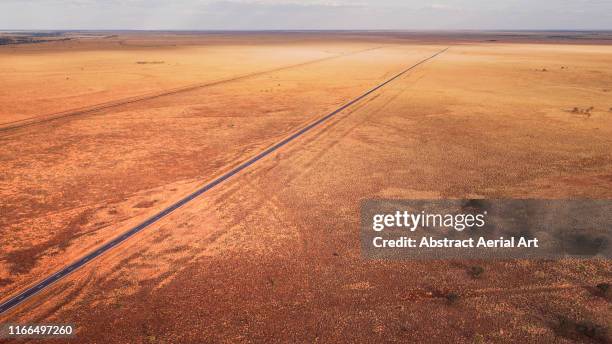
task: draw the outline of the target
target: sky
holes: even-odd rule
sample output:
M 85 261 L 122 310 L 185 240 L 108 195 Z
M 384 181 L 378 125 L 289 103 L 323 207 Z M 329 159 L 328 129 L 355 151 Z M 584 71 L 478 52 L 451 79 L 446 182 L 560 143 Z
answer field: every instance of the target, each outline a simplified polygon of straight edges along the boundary
M 612 0 L 436 0 L 432 1 L 410 0 L 185 0 L 0 0 L 0 30 L 77 30 L 81 29 L 188 30 L 365 30 L 612 30 Z

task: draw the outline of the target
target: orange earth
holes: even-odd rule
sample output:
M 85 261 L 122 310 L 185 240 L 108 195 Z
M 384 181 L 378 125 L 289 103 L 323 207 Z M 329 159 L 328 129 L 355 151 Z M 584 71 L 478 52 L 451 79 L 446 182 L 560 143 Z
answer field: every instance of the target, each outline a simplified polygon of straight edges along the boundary
M 444 342 L 471 343 L 611 341 L 611 295 L 601 295 L 594 286 L 612 281 L 612 264 L 606 260 L 426 261 L 374 261 L 360 257 L 359 208 L 362 200 L 374 198 L 612 198 L 612 47 L 602 35 L 597 40 L 524 33 L 520 36 L 493 34 L 344 33 L 119 33 L 111 35 L 71 35 L 70 40 L 0 46 L 0 294 L 3 300 L 87 253 L 256 154 L 406 68 L 448 47 L 447 51 L 407 73 L 312 131 L 208 192 L 0 318 L 1 323 L 75 323 L 78 341 L 127 343 L 244 342 Z M 482 276 L 469 275 L 473 266 L 483 267 Z

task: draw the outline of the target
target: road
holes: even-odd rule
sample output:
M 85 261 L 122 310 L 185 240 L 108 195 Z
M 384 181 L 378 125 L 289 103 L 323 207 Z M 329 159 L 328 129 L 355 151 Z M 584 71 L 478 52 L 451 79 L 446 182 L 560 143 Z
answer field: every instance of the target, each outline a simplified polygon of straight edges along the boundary
M 313 122 L 234 168 L 228 172 L 222 175 L 173 204 L 136 226 L 103 245 L 99 248 L 37 283 L 0 304 L 0 315 L 22 303 L 56 282 L 64 278 L 106 252 L 116 247 L 130 238 L 173 212 L 202 194 L 210 190 L 252 165 L 318 126 L 322 124 L 337 114 L 348 108 L 405 74 L 411 70 L 445 52 L 448 47 L 406 68 L 387 80 L 346 103 L 337 109 Z

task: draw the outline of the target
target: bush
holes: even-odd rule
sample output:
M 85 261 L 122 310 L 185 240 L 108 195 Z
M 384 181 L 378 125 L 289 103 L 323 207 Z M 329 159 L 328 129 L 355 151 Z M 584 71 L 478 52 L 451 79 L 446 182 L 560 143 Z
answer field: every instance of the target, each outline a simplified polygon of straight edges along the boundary
M 473 278 L 480 278 L 484 272 L 484 268 L 480 266 L 471 266 L 468 270 L 468 274 Z

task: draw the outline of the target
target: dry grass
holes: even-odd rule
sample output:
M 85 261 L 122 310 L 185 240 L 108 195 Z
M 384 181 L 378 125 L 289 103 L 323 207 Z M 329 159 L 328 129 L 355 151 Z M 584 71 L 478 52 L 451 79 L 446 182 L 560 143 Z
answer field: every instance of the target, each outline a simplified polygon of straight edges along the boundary
M 90 341 L 241 342 L 278 340 L 284 342 L 392 341 L 499 342 L 607 339 L 609 300 L 590 293 L 583 285 L 596 285 L 609 277 L 609 261 L 525 261 L 476 263 L 363 261 L 359 249 L 359 203 L 365 198 L 612 198 L 612 118 L 606 110 L 612 106 L 604 89 L 612 83 L 612 47 L 605 45 L 464 42 L 405 76 L 311 133 L 230 180 L 83 269 L 11 316 L 17 320 L 59 320 L 80 324 L 80 337 Z M 413 63 L 447 45 L 453 39 L 417 43 L 390 37 L 357 36 L 287 42 L 270 36 L 246 45 L 240 38 L 214 36 L 214 44 L 165 38 L 129 39 L 118 37 L 65 50 L 42 46 L 0 51 L 0 64 L 9 77 L 2 83 L 1 119 L 8 121 L 152 91 L 371 48 L 377 49 L 247 79 L 122 106 L 0 134 L 3 151 L 0 163 L 2 227 L 1 290 L 7 293 L 50 272 L 148 216 L 205 182 Z M 551 327 L 552 315 L 569 311 L 590 322 Z M 10 254 L 30 249 L 34 262 L 22 270 Z M 590 109 L 588 121 L 572 112 L 572 108 Z M 133 61 L 166 61 L 162 64 L 138 64 Z M 158 325 L 142 331 L 141 323 Z M 65 235 L 76 240 L 52 241 Z

